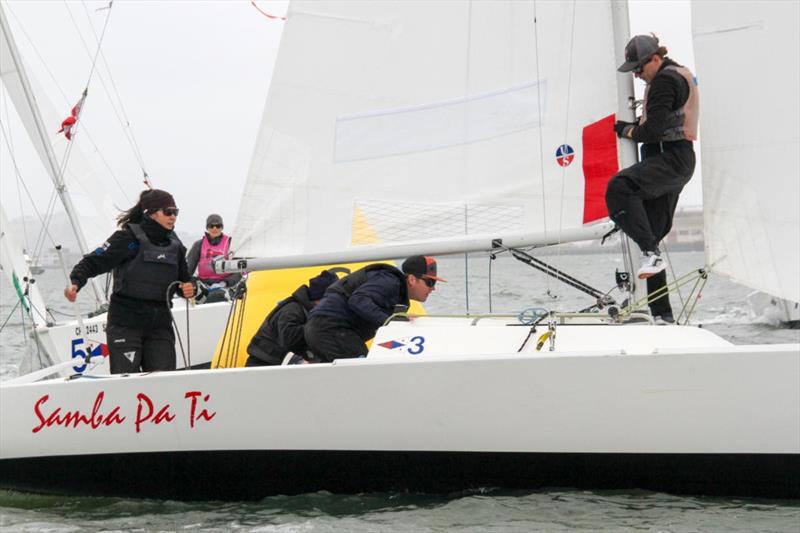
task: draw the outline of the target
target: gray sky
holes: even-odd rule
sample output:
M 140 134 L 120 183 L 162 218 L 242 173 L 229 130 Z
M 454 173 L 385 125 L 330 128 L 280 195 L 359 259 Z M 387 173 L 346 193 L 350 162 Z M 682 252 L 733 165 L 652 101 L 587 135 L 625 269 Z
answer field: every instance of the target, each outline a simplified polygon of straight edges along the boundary
M 177 229 L 199 235 L 209 212 L 220 212 L 232 229 L 258 129 L 283 22 L 266 18 L 246 0 L 232 0 L 223 2 L 115 0 L 102 49 L 153 185 L 173 192 L 181 211 Z M 2 0 L 17 41 L 31 71 L 64 118 L 83 90 L 92 62 L 80 38 L 90 39 L 89 19 L 99 33 L 108 11 L 94 11 L 108 2 L 88 1 Z M 107 163 L 127 195 L 117 194 L 118 207 L 127 208 L 143 186 L 137 161 L 98 78 L 94 78 L 76 144 L 96 168 L 104 170 Z M 631 1 L 631 34 L 655 32 L 677 61 L 693 68 L 689 2 Z M 25 179 L 43 205 L 52 187 L 19 141 L 13 147 L 22 174 L 37 178 Z M 0 192 L 11 217 L 19 215 L 18 203 L 5 201 L 8 194 L 17 195 L 13 169 L 6 146 L 2 147 Z M 697 174 L 682 195 L 682 205 L 701 204 L 700 180 Z M 257 0 L 258 6 L 269 14 L 284 15 L 287 1 Z M 96 72 L 110 89 L 111 81 L 102 62 Z M 9 100 L 2 98 L 2 117 L 8 117 Z M 93 53 L 96 47 L 92 41 L 88 47 Z M 51 79 L 58 80 L 62 94 Z M 86 131 L 95 143 L 88 142 Z

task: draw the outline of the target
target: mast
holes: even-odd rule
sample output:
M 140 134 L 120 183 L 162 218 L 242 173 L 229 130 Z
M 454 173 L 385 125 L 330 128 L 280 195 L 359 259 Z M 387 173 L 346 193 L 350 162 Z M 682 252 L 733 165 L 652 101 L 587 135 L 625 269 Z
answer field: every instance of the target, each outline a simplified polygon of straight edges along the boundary
M 627 0 L 611 0 L 612 24 L 614 31 L 614 47 L 617 66 L 625 61 L 624 56 L 625 47 L 630 38 L 630 32 L 628 6 Z M 633 79 L 628 73 L 617 72 L 617 97 L 618 103 L 616 115 L 618 119 L 633 122 L 635 115 L 633 103 L 635 99 Z M 631 243 L 629 237 L 622 232 L 621 239 L 621 245 L 624 264 L 627 271 L 632 278 L 629 284 L 631 296 L 637 293 L 637 285 L 642 284 L 635 275 L 635 269 L 631 249 Z M 631 140 L 623 139 L 618 145 L 618 155 L 621 168 L 626 168 L 638 162 L 637 143 Z
M 3 9 L 0 5 L 0 28 L 3 38 L 0 42 L 3 49 L 3 56 L 8 55 L 13 62 L 18 80 L 18 86 L 24 96 L 27 107 L 29 120 L 23 120 L 31 140 L 35 145 L 45 167 L 53 183 L 66 212 L 72 229 L 82 253 L 88 252 L 88 247 L 77 217 L 75 209 L 63 178 L 63 174 L 46 132 L 33 91 Z M 101 304 L 106 300 L 93 278 L 90 282 L 97 305 Z M 15 101 L 16 108 L 20 109 L 19 103 Z

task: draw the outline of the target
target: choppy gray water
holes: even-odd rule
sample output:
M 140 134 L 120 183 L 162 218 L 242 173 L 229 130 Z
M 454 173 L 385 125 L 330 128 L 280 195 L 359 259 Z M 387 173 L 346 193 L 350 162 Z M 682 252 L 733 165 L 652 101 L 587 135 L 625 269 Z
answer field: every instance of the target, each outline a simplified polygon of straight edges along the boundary
M 531 492 L 486 490 L 446 495 L 379 493 L 355 495 L 310 494 L 290 497 L 279 496 L 248 503 L 212 502 L 193 503 L 109 498 L 51 497 L 0 490 L 0 531 L 247 531 L 270 532 L 519 532 L 548 531 L 692 532 L 697 531 L 743 532 L 760 531 L 800 532 L 800 501 L 686 497 L 640 491 L 577 491 L 563 488 Z M 509 258 L 501 257 L 490 266 L 487 258 L 470 258 L 467 268 L 463 258 L 441 259 L 438 273 L 449 281 L 439 285 L 426 306 L 430 313 L 464 312 L 465 270 L 469 272 L 469 308 L 472 313 L 488 312 L 490 299 L 493 313 L 516 313 L 531 306 L 572 312 L 591 304 L 591 299 L 571 288 L 547 280 L 545 276 Z M 751 290 L 712 274 L 691 320 L 738 344 L 800 342 L 800 330 L 782 329 L 750 314 L 744 299 Z M 604 292 L 614 286 L 613 269 L 623 267 L 618 254 L 570 255 L 564 253 L 543 258 Z M 18 311 L 0 333 L 0 381 L 17 375 L 17 365 L 27 350 Z M 50 305 L 60 312 L 69 313 L 70 308 L 60 295 L 64 274 L 50 269 L 37 278 Z M 671 253 L 670 261 L 678 275 L 703 266 L 702 252 Z M 5 321 L 15 304 L 15 295 L 5 282 L 0 285 L 0 321 Z M 679 297 L 672 296 L 673 307 L 679 308 Z

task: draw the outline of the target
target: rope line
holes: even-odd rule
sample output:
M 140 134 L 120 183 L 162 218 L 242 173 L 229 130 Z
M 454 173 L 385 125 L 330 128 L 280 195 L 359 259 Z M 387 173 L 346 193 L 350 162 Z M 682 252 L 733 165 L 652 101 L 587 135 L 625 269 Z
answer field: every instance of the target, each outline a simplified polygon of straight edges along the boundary
M 101 59 L 113 92 L 113 96 L 110 92 L 102 76 L 98 74 L 101 84 L 124 134 L 142 172 L 146 177 L 147 173 L 141 150 L 135 136 L 122 99 L 110 67 L 100 46 L 100 39 L 98 39 L 92 20 L 85 2 L 83 6 L 87 20 L 97 42 L 99 58 Z M 110 10 L 112 6 L 113 2 L 109 2 L 108 8 L 101 8 Z M 106 23 L 110 14 L 110 12 L 107 16 Z
M 533 4 L 534 10 L 534 42 L 536 69 L 537 91 L 537 103 L 539 142 L 540 177 L 542 196 L 542 217 L 544 234 L 548 236 L 547 226 L 546 191 L 544 175 L 544 158 L 543 139 L 542 116 L 542 106 L 543 106 L 540 83 L 537 83 L 541 80 L 540 69 L 540 63 L 538 33 L 537 0 L 534 0 Z M 550 293 L 550 280 L 547 278 L 547 292 Z
M 264 16 L 270 19 L 277 20 L 283 20 L 283 21 L 287 20 L 286 17 L 283 17 L 270 14 L 264 11 L 260 8 L 258 6 L 254 0 L 251 0 L 251 5 Z
M 571 80 L 573 68 L 574 54 L 575 29 L 576 5 L 575 0 L 572 1 L 572 17 L 570 27 L 570 36 L 569 59 L 567 67 L 568 73 L 567 80 L 565 113 L 564 118 L 564 133 L 563 137 L 565 145 L 568 137 L 571 88 Z M 559 215 L 557 236 L 556 241 L 560 244 L 563 231 L 564 219 L 563 221 L 566 178 L 566 174 L 567 164 L 561 167 L 561 190 L 559 206 Z M 561 264 L 562 248 L 557 246 L 555 264 Z

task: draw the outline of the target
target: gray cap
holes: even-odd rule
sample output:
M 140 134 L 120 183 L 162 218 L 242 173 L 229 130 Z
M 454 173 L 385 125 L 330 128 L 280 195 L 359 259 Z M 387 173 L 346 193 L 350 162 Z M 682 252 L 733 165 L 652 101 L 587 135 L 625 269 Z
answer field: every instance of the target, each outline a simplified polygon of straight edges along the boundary
M 659 46 L 659 42 L 657 38 L 651 35 L 638 35 L 629 40 L 625 48 L 625 63 L 618 67 L 618 72 L 629 72 L 640 66 L 645 64 L 658 50 Z
M 209 227 L 211 225 L 218 225 L 222 226 L 223 225 L 223 221 L 222 217 L 218 214 L 212 214 L 207 217 L 206 222 L 206 227 Z

